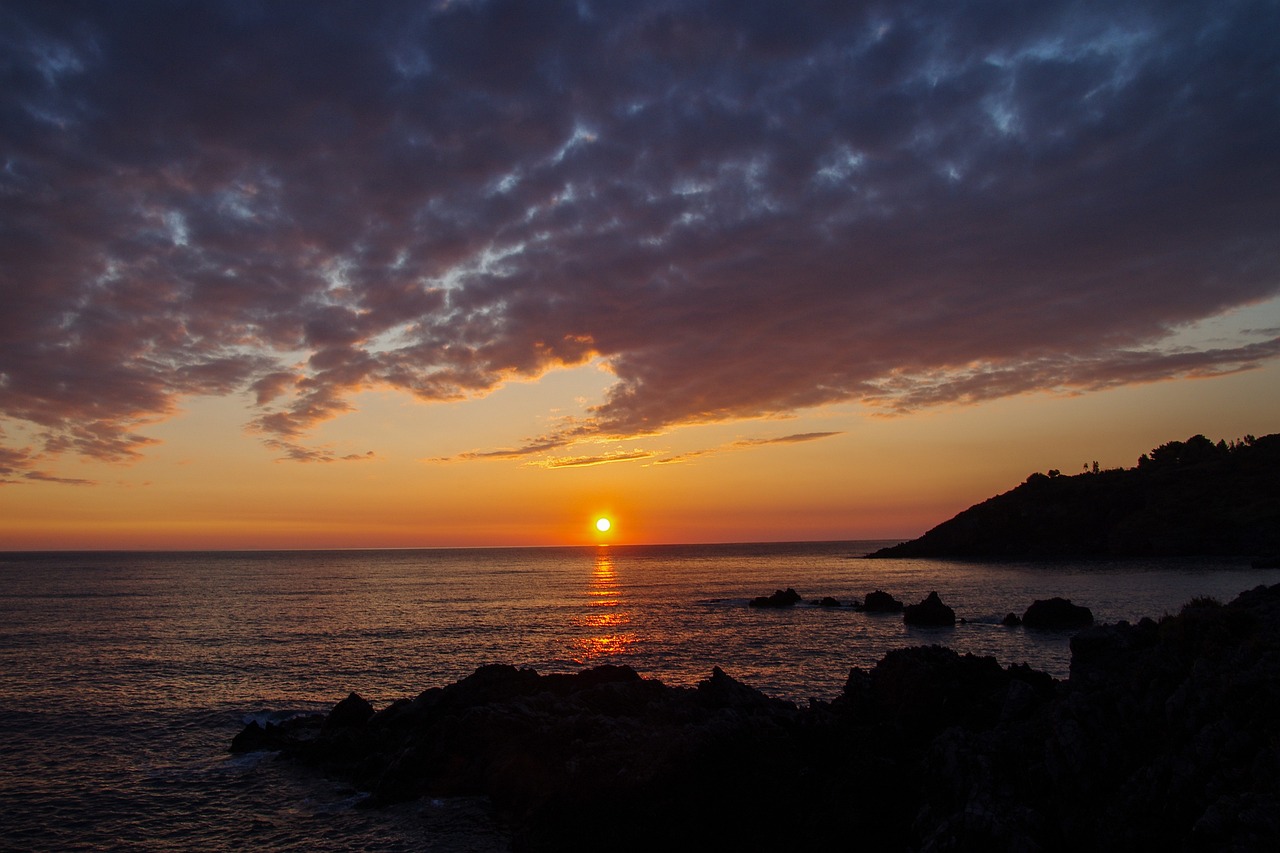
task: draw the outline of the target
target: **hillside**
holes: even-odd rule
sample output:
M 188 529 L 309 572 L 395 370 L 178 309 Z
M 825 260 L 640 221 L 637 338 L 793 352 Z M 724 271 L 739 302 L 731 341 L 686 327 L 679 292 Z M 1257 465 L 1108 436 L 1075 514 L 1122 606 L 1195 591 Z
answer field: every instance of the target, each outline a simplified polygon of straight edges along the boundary
M 1135 468 L 1100 470 L 1067 476 L 1054 471 L 1032 474 L 1021 486 L 969 508 L 914 540 L 877 551 L 870 557 L 929 557 L 994 558 L 1184 556 L 1216 555 L 1270 557 L 1280 554 L 1280 433 L 1257 438 L 1247 437 L 1238 442 L 1213 442 L 1202 435 L 1162 445 L 1140 458 Z

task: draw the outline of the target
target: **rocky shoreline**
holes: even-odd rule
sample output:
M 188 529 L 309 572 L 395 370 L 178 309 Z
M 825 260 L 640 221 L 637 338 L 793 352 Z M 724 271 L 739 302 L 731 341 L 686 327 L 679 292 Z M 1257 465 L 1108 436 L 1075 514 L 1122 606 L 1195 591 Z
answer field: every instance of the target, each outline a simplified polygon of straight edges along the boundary
M 467 678 L 376 710 L 354 693 L 325 714 L 262 727 L 253 722 L 234 738 L 232 752 L 270 750 L 368 790 L 371 807 L 420 797 L 487 796 L 512 831 L 515 850 L 648 850 L 665 848 L 796 849 L 823 843 L 872 849 L 959 850 L 1274 849 L 1280 838 L 1280 585 L 1247 591 L 1228 604 L 1197 598 L 1174 617 L 1084 628 L 1073 637 L 1070 678 L 1062 682 L 1029 668 L 931 646 L 891 651 L 870 670 L 852 669 L 840 696 L 803 707 L 767 696 L 718 669 L 694 688 L 667 686 L 624 667 L 604 666 L 574 674 L 547 674 L 501 665 L 484 666 Z

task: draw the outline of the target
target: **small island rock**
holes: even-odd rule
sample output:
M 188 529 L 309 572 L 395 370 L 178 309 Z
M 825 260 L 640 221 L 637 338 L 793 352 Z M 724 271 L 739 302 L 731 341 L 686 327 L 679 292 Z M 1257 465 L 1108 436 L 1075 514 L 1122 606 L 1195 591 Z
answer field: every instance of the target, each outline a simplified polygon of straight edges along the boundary
M 749 606 L 760 608 L 783 608 L 793 606 L 801 601 L 801 597 L 793 588 L 789 587 L 785 590 L 776 590 L 772 595 L 756 597 L 749 602 Z
M 904 608 L 904 603 L 886 592 L 875 590 L 865 596 L 861 609 L 866 612 L 902 612 Z
M 1070 600 L 1056 597 L 1045 600 L 1035 600 L 1022 617 L 1023 624 L 1029 628 L 1056 630 L 1084 627 L 1093 624 L 1093 615 L 1089 608 L 1073 604 Z
M 953 626 L 956 622 L 955 611 L 941 601 L 935 590 L 929 594 L 924 600 L 917 604 L 905 606 L 903 621 L 907 624 L 927 626 Z

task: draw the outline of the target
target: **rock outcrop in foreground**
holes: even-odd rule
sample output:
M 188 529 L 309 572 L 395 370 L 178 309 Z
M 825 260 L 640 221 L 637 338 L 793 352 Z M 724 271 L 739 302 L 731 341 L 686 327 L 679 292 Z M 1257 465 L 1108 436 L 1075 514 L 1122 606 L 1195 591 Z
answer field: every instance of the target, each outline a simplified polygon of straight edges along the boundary
M 840 697 L 803 708 L 764 695 L 717 670 L 695 688 L 669 687 L 624 667 L 605 666 L 570 675 L 543 675 L 507 666 L 485 666 L 461 681 L 376 710 L 354 693 L 328 714 L 242 730 L 232 751 L 271 750 L 349 780 L 370 793 L 373 805 L 423 796 L 487 795 L 512 828 L 515 848 L 528 850 L 799 849 L 831 844 L 839 849 L 992 850 L 1273 850 L 1280 839 L 1280 585 L 1246 592 L 1228 605 L 1197 599 L 1172 618 L 1089 627 L 1073 638 L 1070 680 L 934 646 L 893 651 L 868 672 L 854 668 Z

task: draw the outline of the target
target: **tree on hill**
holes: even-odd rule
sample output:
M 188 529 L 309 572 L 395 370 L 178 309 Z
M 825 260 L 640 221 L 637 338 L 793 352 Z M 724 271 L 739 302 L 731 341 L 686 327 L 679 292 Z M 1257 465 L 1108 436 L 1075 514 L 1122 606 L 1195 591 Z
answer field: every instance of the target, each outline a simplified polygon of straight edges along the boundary
M 1087 471 L 1073 476 L 1063 476 L 1056 470 L 1031 474 L 1021 486 L 968 509 L 915 540 L 874 553 L 877 557 L 1011 557 L 1202 555 L 1272 556 L 1280 553 L 1280 434 L 1214 442 L 1200 434 L 1183 441 L 1167 442 L 1140 456 L 1136 468 Z

